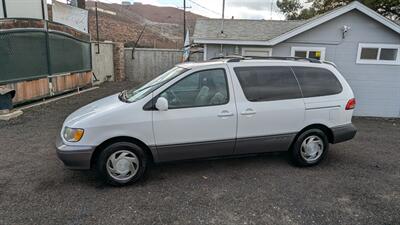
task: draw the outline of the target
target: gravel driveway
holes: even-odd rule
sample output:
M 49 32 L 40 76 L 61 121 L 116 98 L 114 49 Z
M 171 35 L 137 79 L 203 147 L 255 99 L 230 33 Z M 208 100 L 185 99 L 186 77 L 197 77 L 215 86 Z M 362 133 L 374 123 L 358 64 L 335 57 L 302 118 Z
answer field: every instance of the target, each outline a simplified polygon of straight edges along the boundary
M 354 123 L 360 130 L 353 141 L 332 146 L 326 160 L 317 167 L 307 168 L 297 168 L 290 165 L 286 154 L 273 154 L 254 157 L 186 162 L 159 165 L 152 168 L 145 179 L 137 184 L 120 188 L 110 187 L 97 180 L 93 172 L 70 171 L 66 169 L 56 156 L 54 143 L 65 117 L 78 108 L 92 101 L 111 94 L 133 85 L 132 83 L 109 83 L 96 90 L 26 110 L 21 117 L 7 122 L 0 122 L 0 224 L 180 224 L 327 224 L 400 224 L 400 120 L 393 120 L 358 118 L 354 119 Z

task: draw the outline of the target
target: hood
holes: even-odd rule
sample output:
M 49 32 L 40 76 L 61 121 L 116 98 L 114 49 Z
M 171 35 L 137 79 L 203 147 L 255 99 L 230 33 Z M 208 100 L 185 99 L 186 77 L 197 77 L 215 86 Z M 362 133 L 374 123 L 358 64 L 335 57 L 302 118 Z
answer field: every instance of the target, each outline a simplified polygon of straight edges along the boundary
M 91 103 L 87 105 L 80 108 L 68 116 L 64 123 L 64 126 L 73 127 L 77 127 L 77 123 L 84 121 L 86 121 L 91 118 L 98 117 L 98 116 L 116 109 L 117 108 L 121 107 L 122 105 L 129 104 L 123 102 L 118 99 L 118 94 L 114 94 L 116 95 L 109 96 Z

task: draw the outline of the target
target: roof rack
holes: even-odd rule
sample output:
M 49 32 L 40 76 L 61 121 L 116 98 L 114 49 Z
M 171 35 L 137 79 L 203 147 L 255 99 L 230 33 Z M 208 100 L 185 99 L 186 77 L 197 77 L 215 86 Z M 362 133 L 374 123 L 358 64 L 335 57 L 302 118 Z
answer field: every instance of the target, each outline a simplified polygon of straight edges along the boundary
M 295 57 L 282 57 L 278 56 L 262 57 L 256 57 L 258 56 L 252 57 L 234 56 L 222 56 L 220 57 L 211 58 L 211 60 L 220 59 L 227 59 L 227 62 L 239 62 L 242 60 L 281 60 L 300 61 L 307 61 L 311 63 L 323 63 L 319 60 L 311 58 Z
M 245 57 L 237 55 L 229 55 L 227 56 L 219 56 L 211 58 L 208 60 L 213 60 L 224 59 L 228 59 L 228 63 L 231 60 L 240 60 L 245 59 Z
M 330 65 L 336 68 L 337 68 L 336 64 L 330 61 L 321 61 L 322 63 Z
M 321 63 L 321 61 L 316 59 L 311 58 L 299 57 L 290 57 L 282 56 L 284 57 L 276 56 L 272 56 L 268 57 L 251 57 L 248 59 L 253 59 L 268 60 L 281 60 L 298 61 L 307 61 L 311 63 Z

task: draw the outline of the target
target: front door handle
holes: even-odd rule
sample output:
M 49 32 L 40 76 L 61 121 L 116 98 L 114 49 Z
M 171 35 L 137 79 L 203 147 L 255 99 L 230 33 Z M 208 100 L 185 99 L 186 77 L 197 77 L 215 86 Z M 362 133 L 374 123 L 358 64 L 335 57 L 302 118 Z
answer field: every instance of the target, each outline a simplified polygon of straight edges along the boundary
M 247 116 L 256 114 L 256 111 L 253 109 L 249 108 L 244 111 L 240 113 L 242 114 L 240 115 L 246 115 Z
M 222 111 L 222 112 L 218 114 L 218 117 L 230 117 L 235 115 L 233 113 L 226 110 Z

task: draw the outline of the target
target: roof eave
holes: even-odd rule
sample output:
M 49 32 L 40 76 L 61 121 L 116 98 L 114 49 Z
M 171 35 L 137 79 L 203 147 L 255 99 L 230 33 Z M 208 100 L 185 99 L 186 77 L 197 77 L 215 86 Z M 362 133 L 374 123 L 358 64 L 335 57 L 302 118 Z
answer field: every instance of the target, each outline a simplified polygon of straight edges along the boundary
M 229 39 L 231 40 L 225 39 L 210 39 L 194 38 L 194 43 L 203 44 L 221 44 L 240 45 L 251 45 L 266 46 L 270 46 L 270 42 L 268 41 L 260 41 L 242 40 L 235 40 Z
M 365 14 L 396 32 L 400 35 L 400 26 L 392 21 L 381 15 L 364 5 L 356 1 L 354 1 L 348 5 L 336 10 L 334 10 L 327 14 L 309 22 L 277 37 L 270 40 L 270 45 L 275 45 L 297 35 L 313 28 L 321 24 L 329 21 L 335 18 L 353 10 L 356 9 Z
M 319 25 L 329 21 L 335 18 L 353 10 L 356 9 L 370 17 L 386 26 L 392 30 L 400 34 L 400 25 L 390 20 L 371 9 L 364 5 L 356 1 L 340 8 L 332 11 L 323 16 L 319 17 L 308 22 L 281 35 L 271 39 L 267 41 L 248 40 L 237 40 L 217 39 L 213 39 L 195 38 L 194 41 L 195 43 L 206 44 L 221 44 L 244 45 L 252 45 L 269 46 L 273 46 L 299 34 L 309 30 Z

